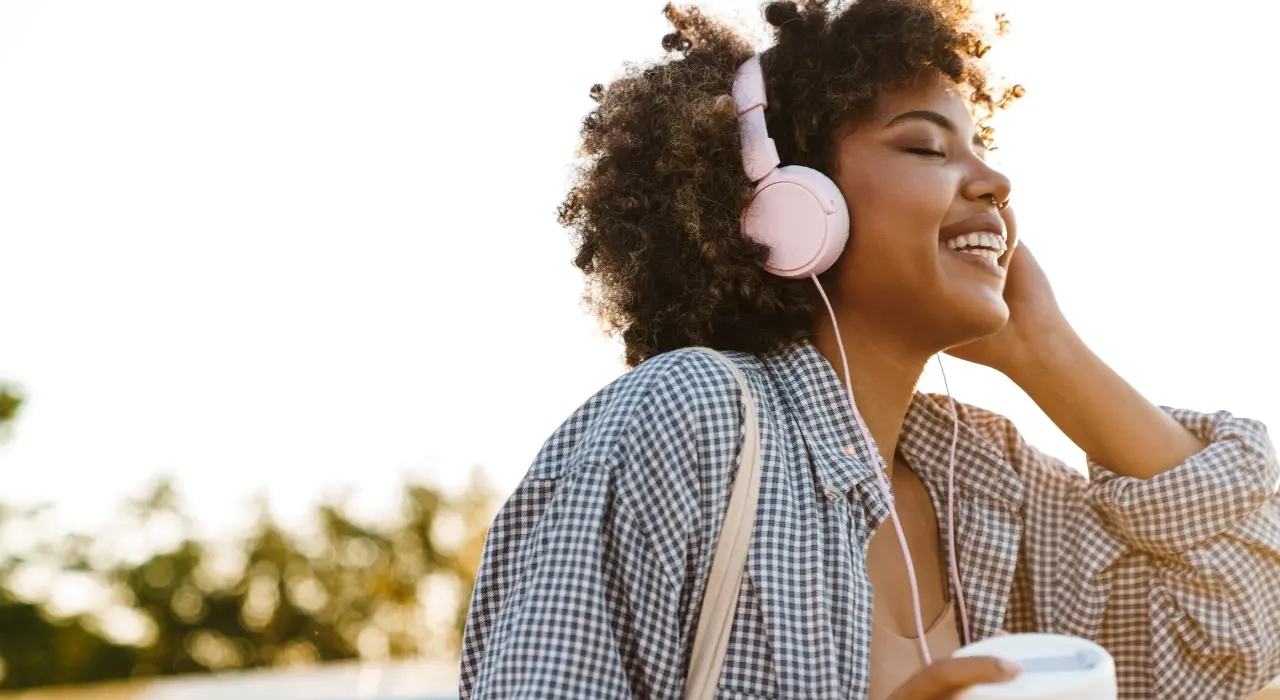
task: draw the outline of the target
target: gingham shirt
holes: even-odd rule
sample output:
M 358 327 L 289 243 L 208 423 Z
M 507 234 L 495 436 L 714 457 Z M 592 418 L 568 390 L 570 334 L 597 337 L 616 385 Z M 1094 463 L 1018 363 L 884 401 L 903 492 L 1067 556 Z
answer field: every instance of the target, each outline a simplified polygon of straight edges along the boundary
M 962 421 L 955 471 L 958 560 L 975 640 L 999 631 L 1064 633 L 1098 641 L 1116 657 L 1122 699 L 1243 698 L 1280 674 L 1280 467 L 1263 425 L 1227 414 L 1170 413 L 1210 446 L 1166 473 L 1145 481 L 1119 476 L 1094 463 L 1088 478 L 1026 444 L 1008 419 L 958 403 Z M 679 698 L 710 560 L 741 446 L 740 391 L 726 366 L 699 351 L 683 350 L 650 359 L 587 401 L 549 440 L 492 525 L 468 612 L 461 669 L 462 700 L 509 698 Z M 872 472 L 876 461 L 856 428 L 838 377 L 812 345 L 800 344 L 770 357 L 730 354 L 746 376 L 758 404 L 764 471 L 747 569 L 717 698 L 866 698 L 873 595 L 866 568 L 866 543 L 889 514 Z M 936 512 L 944 513 L 952 421 L 944 399 L 917 394 L 904 423 L 899 450 L 927 487 Z

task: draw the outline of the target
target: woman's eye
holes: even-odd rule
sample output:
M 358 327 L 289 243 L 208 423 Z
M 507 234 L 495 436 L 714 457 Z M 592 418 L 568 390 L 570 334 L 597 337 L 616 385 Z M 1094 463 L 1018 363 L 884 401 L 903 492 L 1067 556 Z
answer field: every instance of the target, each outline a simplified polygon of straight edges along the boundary
M 902 149 L 906 152 L 919 155 L 933 157 L 940 157 L 945 158 L 946 154 L 941 151 L 928 148 L 916 148 L 908 148 Z

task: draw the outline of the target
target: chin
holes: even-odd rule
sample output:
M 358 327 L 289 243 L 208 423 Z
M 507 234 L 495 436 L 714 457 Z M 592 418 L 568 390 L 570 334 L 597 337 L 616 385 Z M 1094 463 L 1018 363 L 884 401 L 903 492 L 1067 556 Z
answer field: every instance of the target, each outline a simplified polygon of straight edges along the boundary
M 1001 330 L 1009 320 L 1009 309 L 1002 297 L 985 295 L 967 295 L 968 298 L 954 300 L 943 307 L 951 310 L 945 322 L 940 322 L 938 328 L 945 328 L 947 337 L 938 339 L 946 343 L 945 347 L 951 347 L 983 338 Z
M 974 323 L 972 328 L 974 340 L 982 338 L 993 334 L 1001 330 L 1008 323 L 1009 315 L 1006 308 L 1004 314 L 994 315 L 982 320 L 981 322 Z

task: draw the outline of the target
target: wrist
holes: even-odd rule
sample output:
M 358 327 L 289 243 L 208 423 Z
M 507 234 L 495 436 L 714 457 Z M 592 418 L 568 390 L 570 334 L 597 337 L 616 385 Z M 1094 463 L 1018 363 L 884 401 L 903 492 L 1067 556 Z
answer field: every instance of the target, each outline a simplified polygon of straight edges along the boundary
M 1045 377 L 1068 375 L 1091 355 L 1089 348 L 1068 324 L 1064 322 L 1046 328 L 1025 338 L 1009 358 L 1008 366 L 1001 368 L 1001 372 L 1026 392 L 1030 393 L 1032 387 L 1042 382 Z

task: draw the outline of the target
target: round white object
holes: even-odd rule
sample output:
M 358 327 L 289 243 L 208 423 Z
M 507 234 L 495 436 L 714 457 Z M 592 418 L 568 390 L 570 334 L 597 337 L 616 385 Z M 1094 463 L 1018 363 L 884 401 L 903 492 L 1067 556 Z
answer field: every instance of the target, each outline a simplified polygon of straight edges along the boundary
M 1019 677 L 1009 682 L 974 686 L 956 696 L 956 700 L 1116 700 L 1118 695 L 1113 658 L 1103 647 L 1084 639 L 1070 636 L 1050 634 L 1013 634 L 992 638 L 966 646 L 954 653 L 955 657 L 990 656 L 1010 660 L 1024 667 Z

